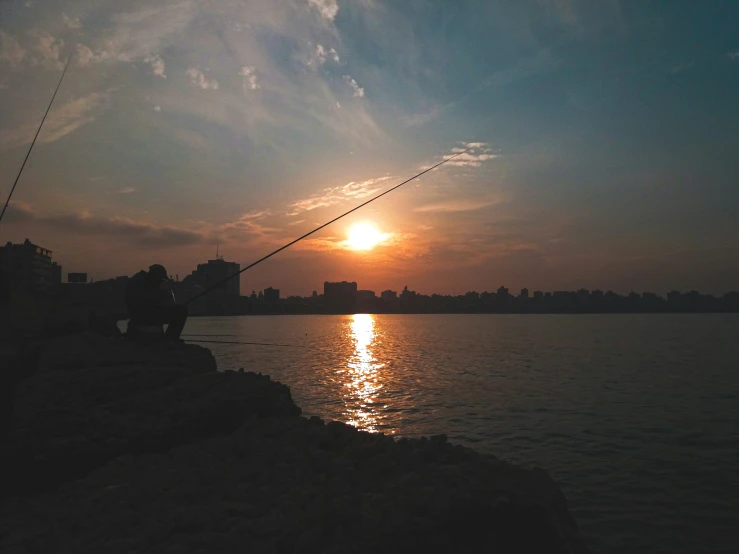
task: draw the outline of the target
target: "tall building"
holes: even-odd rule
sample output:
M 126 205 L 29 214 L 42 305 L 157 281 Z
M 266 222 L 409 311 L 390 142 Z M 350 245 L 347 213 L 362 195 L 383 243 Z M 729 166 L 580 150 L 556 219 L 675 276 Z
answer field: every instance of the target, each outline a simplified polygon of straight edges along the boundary
M 389 302 L 397 300 L 397 292 L 395 291 L 390 290 L 386 290 L 381 293 L 381 299 L 384 301 Z
M 342 313 L 347 314 L 356 312 L 357 296 L 357 282 L 324 282 L 324 302 L 327 312 L 332 313 Z
M 13 244 L 9 241 L 4 247 L 0 247 L 0 269 L 11 286 L 33 291 L 48 291 L 62 283 L 62 267 L 52 260 L 52 251 L 32 243 L 27 239 L 21 244 Z
M 241 266 L 237 263 L 224 261 L 223 258 L 218 258 L 203 264 L 198 264 L 197 269 L 183 280 L 184 285 L 190 285 L 197 284 L 204 288 L 207 288 L 238 273 Z M 240 296 L 240 280 L 237 276 L 225 282 L 223 285 L 218 287 L 211 293 L 220 296 Z
M 264 290 L 264 299 L 268 302 L 275 302 L 279 301 L 280 297 L 280 290 L 272 288 L 273 287 L 269 287 Z

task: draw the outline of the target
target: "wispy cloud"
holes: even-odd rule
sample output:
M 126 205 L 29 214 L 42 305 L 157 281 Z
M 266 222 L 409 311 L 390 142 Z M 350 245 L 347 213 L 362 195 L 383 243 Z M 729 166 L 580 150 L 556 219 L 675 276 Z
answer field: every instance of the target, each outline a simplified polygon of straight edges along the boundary
M 333 21 L 337 14 L 339 10 L 337 0 L 308 0 L 309 6 L 317 10 L 323 18 Z
M 383 190 L 385 183 L 392 178 L 388 176 L 357 182 L 350 182 L 345 185 L 326 189 L 320 194 L 295 202 L 291 206 L 291 210 L 287 215 L 295 216 L 301 213 L 319 208 L 331 206 L 347 200 L 360 200 L 373 195 Z
M 49 214 L 35 211 L 29 204 L 15 203 L 11 204 L 8 214 L 8 223 L 31 221 L 39 225 L 46 225 L 64 232 L 77 233 L 88 235 L 92 233 L 116 237 L 129 241 L 133 241 L 137 246 L 154 248 L 188 246 L 202 242 L 206 240 L 205 234 L 197 231 L 171 226 L 163 226 L 121 217 L 104 218 L 92 215 L 88 212 Z
M 43 65 L 55 69 L 60 69 L 64 66 L 61 61 L 61 51 L 64 46 L 64 41 L 56 38 L 46 31 L 42 31 L 34 29 L 28 32 L 34 41 L 31 47 L 33 63 L 39 65 Z
M 165 63 L 161 57 L 157 54 L 158 55 L 151 55 L 145 58 L 144 62 L 150 65 L 155 76 L 158 76 L 166 79 L 165 68 Z
M 479 167 L 485 162 L 495 159 L 499 156 L 492 153 L 488 144 L 481 142 L 470 142 L 465 144 L 464 147 L 456 147 L 452 149 L 452 152 L 443 156 L 443 160 L 449 160 L 448 165 L 463 167 Z M 466 148 L 470 150 L 465 152 Z
M 102 50 L 96 53 L 91 50 L 87 45 L 81 43 L 76 45 L 77 63 L 81 66 L 85 67 L 108 60 L 111 55 L 108 51 Z
M 18 67 L 23 61 L 26 56 L 26 51 L 22 48 L 17 40 L 10 35 L 1 30 L 0 31 L 0 60 L 8 64 L 13 68 Z
M 739 47 L 735 50 L 727 53 L 727 57 L 728 56 L 730 60 L 735 61 L 739 60 Z
M 111 91 L 101 93 L 92 93 L 68 102 L 50 113 L 39 136 L 39 143 L 51 143 L 71 133 L 77 129 L 95 120 L 94 111 L 107 103 L 110 97 Z M 0 131 L 0 148 L 12 147 L 29 143 L 32 139 L 38 124 L 37 122 L 29 122 L 13 129 Z
M 353 90 L 352 95 L 355 97 L 364 97 L 364 88 L 360 87 L 355 79 L 348 75 L 344 75 L 343 78 L 344 82 Z
M 64 13 L 62 15 L 62 21 L 67 28 L 74 29 L 81 29 L 82 25 L 79 17 L 71 17 Z
M 125 187 L 117 191 L 117 194 L 125 195 L 135 193 L 136 189 L 132 187 Z
M 502 202 L 500 198 L 495 199 L 470 200 L 462 199 L 456 199 L 445 202 L 430 204 L 418 207 L 413 210 L 416 212 L 424 213 L 441 212 L 460 212 L 473 211 L 488 207 Z
M 192 84 L 204 90 L 216 90 L 220 87 L 218 81 L 213 78 L 208 78 L 201 70 L 196 67 L 187 69 L 186 73 L 190 78 Z

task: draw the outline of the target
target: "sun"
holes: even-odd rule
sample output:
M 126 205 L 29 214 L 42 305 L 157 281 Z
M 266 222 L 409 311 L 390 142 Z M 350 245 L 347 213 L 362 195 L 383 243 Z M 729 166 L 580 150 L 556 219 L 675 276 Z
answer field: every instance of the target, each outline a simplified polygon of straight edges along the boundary
M 359 223 L 352 226 L 349 230 L 347 243 L 350 248 L 356 250 L 369 250 L 371 249 L 383 240 L 383 236 L 374 225 L 367 223 Z

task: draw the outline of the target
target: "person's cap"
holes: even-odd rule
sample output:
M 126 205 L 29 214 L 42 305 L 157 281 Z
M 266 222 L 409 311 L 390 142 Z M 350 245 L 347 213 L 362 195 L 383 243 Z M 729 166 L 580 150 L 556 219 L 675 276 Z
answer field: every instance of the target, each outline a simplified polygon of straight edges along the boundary
M 149 267 L 149 273 L 152 277 L 163 280 L 168 280 L 168 274 L 166 270 L 162 265 L 158 264 L 154 264 Z

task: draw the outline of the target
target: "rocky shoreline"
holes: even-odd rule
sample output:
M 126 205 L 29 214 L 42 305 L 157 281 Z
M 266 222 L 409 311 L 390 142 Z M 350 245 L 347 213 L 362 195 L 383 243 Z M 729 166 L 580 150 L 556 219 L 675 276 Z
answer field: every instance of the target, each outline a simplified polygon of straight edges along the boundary
M 303 418 L 287 387 L 259 374 L 218 370 L 209 350 L 196 346 L 145 345 L 81 333 L 46 341 L 38 355 L 38 369 L 15 386 L 13 424 L 3 443 L 3 499 L 0 508 L 0 551 L 5 552 L 345 552 L 518 552 L 587 553 L 560 489 L 542 469 L 524 469 L 447 442 L 444 436 L 409 441 L 363 432 L 343 424 Z

